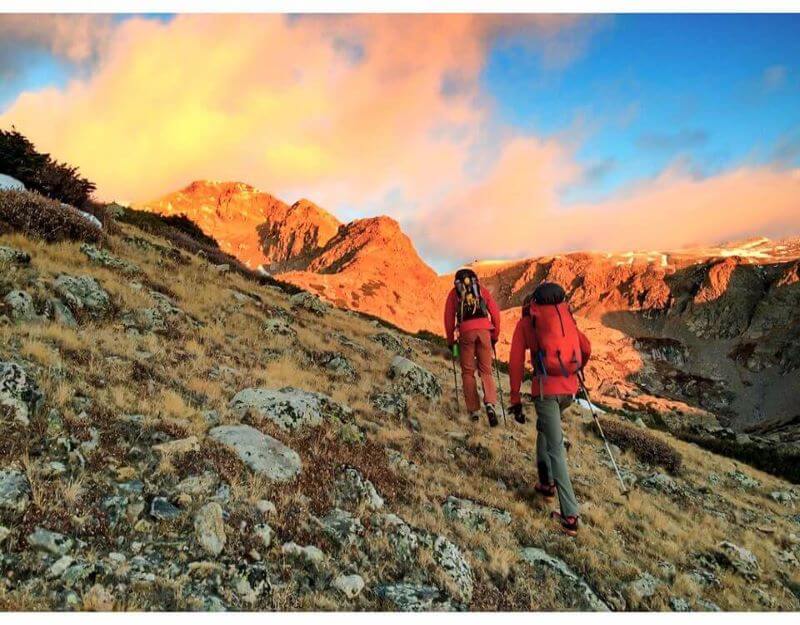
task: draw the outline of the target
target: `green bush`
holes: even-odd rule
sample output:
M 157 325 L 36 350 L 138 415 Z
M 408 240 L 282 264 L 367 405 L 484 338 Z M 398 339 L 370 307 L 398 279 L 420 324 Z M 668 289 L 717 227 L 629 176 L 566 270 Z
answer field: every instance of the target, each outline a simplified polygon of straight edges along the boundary
M 33 192 L 4 190 L 0 192 L 0 233 L 20 233 L 33 238 L 53 243 L 68 240 L 101 243 L 105 238 L 103 231 L 90 223 L 71 208 L 63 205 L 59 202 Z
M 0 172 L 18 179 L 30 190 L 36 191 L 50 198 L 81 208 L 87 204 L 96 188 L 95 184 L 79 175 L 78 168 L 53 160 L 50 155 L 38 152 L 30 141 L 13 128 L 9 131 L 0 130 Z

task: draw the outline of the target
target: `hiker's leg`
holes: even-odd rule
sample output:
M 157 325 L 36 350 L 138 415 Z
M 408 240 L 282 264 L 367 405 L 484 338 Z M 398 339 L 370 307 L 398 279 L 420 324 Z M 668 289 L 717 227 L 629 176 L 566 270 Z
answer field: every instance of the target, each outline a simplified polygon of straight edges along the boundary
M 537 431 L 536 446 L 536 456 L 538 479 L 540 484 L 545 485 L 549 485 L 553 483 L 553 475 L 550 463 L 550 459 L 547 450 L 547 444 L 546 435 L 541 425 L 543 421 L 537 417 L 536 427 Z
M 487 330 L 481 330 L 477 332 L 476 341 L 476 352 L 478 367 L 483 389 L 483 399 L 485 404 L 497 405 L 497 391 L 495 381 L 493 375 L 493 353 L 490 332 Z
M 471 413 L 480 409 L 480 403 L 475 376 L 475 334 L 470 330 L 459 335 L 460 359 L 462 378 L 462 385 L 467 411 Z
M 579 509 L 568 472 L 561 423 L 561 397 L 546 397 L 542 399 L 535 397 L 534 401 L 537 413 L 537 430 L 544 432 L 545 436 L 547 455 L 549 459 L 552 478 L 557 487 L 557 492 L 561 509 L 561 514 L 565 517 L 579 515 Z

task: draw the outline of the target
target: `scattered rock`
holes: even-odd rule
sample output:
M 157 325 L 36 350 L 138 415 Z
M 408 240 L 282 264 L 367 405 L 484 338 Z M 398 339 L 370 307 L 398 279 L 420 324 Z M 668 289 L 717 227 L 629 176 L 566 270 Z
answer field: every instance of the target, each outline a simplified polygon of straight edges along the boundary
M 714 554 L 719 562 L 725 566 L 732 568 L 739 574 L 747 579 L 754 580 L 758 578 L 760 572 L 757 558 L 748 550 L 728 541 L 724 541 L 718 544 L 717 550 Z
M 390 352 L 401 355 L 408 355 L 410 351 L 403 343 L 401 340 L 394 335 L 388 332 L 381 332 L 370 337 L 371 340 L 381 345 Z
M 494 521 L 506 525 L 510 524 L 512 520 L 511 515 L 506 511 L 476 503 L 470 500 L 449 496 L 443 505 L 444 518 L 462 523 L 473 530 L 486 531 L 490 529 L 490 522 Z
M 10 317 L 13 322 L 27 322 L 39 320 L 39 316 L 36 312 L 32 297 L 27 292 L 20 290 L 12 290 L 5 296 L 4 301 Z
M 357 379 L 358 375 L 355 369 L 346 357 L 336 352 L 330 352 L 319 355 L 318 364 L 322 366 L 333 376 L 349 381 L 353 381 Z
M 591 588 L 587 583 L 570 569 L 566 563 L 559 559 L 552 556 L 541 549 L 533 547 L 529 547 L 521 549 L 521 558 L 534 566 L 539 566 L 544 565 L 554 570 L 573 586 L 582 599 L 581 609 L 586 609 L 594 611 L 608 611 L 609 607 Z
M 38 550 L 61 556 L 66 554 L 71 550 L 74 543 L 72 539 L 61 534 L 37 527 L 34 532 L 27 536 L 27 541 L 30 546 Z
M 14 416 L 15 421 L 27 426 L 41 404 L 44 398 L 35 380 L 18 364 L 10 362 L 0 362 L 0 405 L 10 409 Z
M 455 584 L 455 597 L 467 605 L 471 602 L 474 585 L 474 580 L 472 570 L 464 555 L 456 545 L 443 536 L 436 536 L 433 542 L 432 549 L 435 562 L 440 566 L 442 570 Z
M 674 494 L 678 491 L 678 487 L 674 479 L 669 475 L 662 473 L 654 473 L 642 479 L 639 483 L 645 489 L 661 492 L 665 494 Z
M 139 266 L 131 262 L 117 257 L 104 250 L 99 249 L 95 246 L 87 243 L 81 245 L 80 249 L 92 263 L 100 265 L 108 268 L 120 270 L 123 273 L 130 275 L 136 274 L 140 272 Z
M 176 519 L 182 514 L 181 510 L 174 505 L 165 497 L 154 497 L 151 503 L 150 515 L 157 520 L 166 521 Z
M 81 276 L 73 276 L 61 273 L 56 279 L 53 285 L 55 290 L 64 300 L 70 309 L 75 313 L 80 313 L 84 312 L 94 319 L 99 319 L 109 315 L 112 308 L 110 296 L 93 277 L 87 275 Z
M 0 526 L 0 548 L 8 537 L 11 533 L 11 530 L 4 526 Z
M 226 538 L 222 507 L 217 502 L 210 502 L 203 506 L 196 515 L 194 521 L 195 536 L 198 542 L 204 551 L 210 555 L 215 556 L 219 555 L 222 551 L 226 542 Z
M 31 257 L 29 253 L 10 247 L 4 246 L 0 246 L 0 263 L 4 263 L 22 265 L 26 265 L 30 263 Z
M 77 321 L 71 311 L 60 299 L 53 297 L 47 299 L 46 306 L 45 305 L 46 316 L 57 323 L 65 326 L 74 328 L 78 326 Z
M 363 506 L 367 509 L 373 511 L 381 509 L 384 505 L 384 501 L 371 482 L 362 476 L 360 472 L 353 468 L 346 468 L 336 481 L 333 488 L 333 503 L 337 507 L 349 510 L 353 510 Z
M 436 377 L 429 371 L 406 358 L 398 355 L 392 361 L 389 372 L 389 377 L 394 380 L 398 387 L 410 393 L 414 393 L 419 394 L 430 400 L 438 399 L 442 394 L 442 389 L 440 384 Z
M 272 421 L 287 432 L 302 426 L 316 426 L 321 424 L 324 418 L 346 419 L 353 413 L 349 407 L 338 403 L 328 396 L 321 393 L 311 392 L 289 387 L 278 389 L 248 388 L 237 393 L 229 403 L 229 407 L 242 415 L 250 411 Z
M 408 413 L 408 403 L 404 394 L 397 392 L 379 392 L 372 395 L 370 399 L 374 407 L 384 413 L 399 417 L 406 417 Z
M 265 523 L 255 525 L 253 534 L 258 537 L 263 547 L 268 548 L 270 547 L 274 534 L 272 529 L 269 524 Z
M 454 608 L 440 590 L 432 586 L 402 582 L 402 583 L 379 585 L 375 590 L 377 596 L 388 602 L 397 610 L 403 612 L 450 611 Z
M 630 584 L 630 589 L 631 593 L 636 600 L 639 601 L 646 598 L 652 597 L 658 588 L 663 583 L 649 573 L 643 573 L 640 577 Z
M 266 320 L 263 327 L 266 334 L 276 336 L 296 337 L 296 332 L 286 320 L 277 317 L 275 318 L 271 318 Z
M 325 534 L 340 546 L 355 544 L 364 533 L 364 528 L 359 519 L 347 511 L 336 508 L 329 511 L 320 521 Z
M 274 503 L 268 500 L 259 500 L 256 504 L 256 509 L 264 515 L 273 515 L 277 513 L 276 507 Z
M 198 451 L 200 447 L 198 438 L 195 436 L 191 436 L 184 439 L 178 439 L 158 444 L 153 446 L 154 451 L 163 456 L 168 456 L 184 454 L 194 451 Z
M 284 555 L 301 561 L 307 565 L 315 567 L 321 565 L 325 559 L 325 554 L 317 547 L 312 545 L 306 546 L 301 546 L 293 542 L 289 542 L 282 545 L 281 551 Z
M 762 485 L 757 479 L 753 478 L 738 470 L 734 470 L 727 473 L 727 477 L 738 486 L 744 489 L 750 490 L 758 488 Z
M 264 476 L 272 481 L 287 481 L 292 479 L 300 473 L 302 464 L 299 455 L 294 451 L 279 441 L 247 425 L 224 425 L 212 429 L 209 434 L 211 438 L 231 448 L 238 456 L 243 463 L 256 473 Z
M 365 584 L 363 578 L 359 575 L 355 574 L 353 575 L 340 575 L 335 578 L 332 583 L 332 587 L 341 592 L 347 599 L 353 599 L 359 595 L 363 589 Z
M 16 513 L 23 513 L 27 506 L 29 501 L 30 489 L 26 475 L 23 472 L 12 469 L 0 469 L 0 510 L 7 510 Z
M 183 480 L 176 486 L 176 490 L 180 493 L 195 496 L 202 496 L 211 493 L 215 488 L 218 482 L 218 477 L 214 472 L 207 471 L 200 475 L 189 476 Z
M 669 604 L 672 611 L 677 612 L 691 612 L 691 606 L 688 601 L 682 598 L 676 597 L 671 597 L 669 600 Z
M 319 298 L 305 291 L 302 291 L 290 297 L 290 305 L 294 308 L 300 308 L 319 316 L 325 315 L 328 311 L 330 306 Z

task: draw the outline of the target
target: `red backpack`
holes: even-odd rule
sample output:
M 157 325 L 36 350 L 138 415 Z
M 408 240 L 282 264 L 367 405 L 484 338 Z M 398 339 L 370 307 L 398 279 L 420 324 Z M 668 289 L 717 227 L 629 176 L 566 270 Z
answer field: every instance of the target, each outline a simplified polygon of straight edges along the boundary
M 534 292 L 533 301 L 530 306 L 530 315 L 539 350 L 533 355 L 536 374 L 541 377 L 552 376 L 568 377 L 578 372 L 583 364 L 578 329 L 573 316 L 565 299 L 565 293 L 561 287 L 553 283 L 542 283 Z

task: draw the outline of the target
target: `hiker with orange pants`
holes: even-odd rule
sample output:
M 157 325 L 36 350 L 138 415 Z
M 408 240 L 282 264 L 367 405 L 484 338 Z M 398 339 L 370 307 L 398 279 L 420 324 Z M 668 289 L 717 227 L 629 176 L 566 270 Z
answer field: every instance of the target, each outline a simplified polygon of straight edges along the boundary
M 586 364 L 591 354 L 591 345 L 586 336 L 578 329 L 566 300 L 566 295 L 562 287 L 552 282 L 544 282 L 524 301 L 521 319 L 517 323 L 512 339 L 509 363 L 510 391 L 510 410 L 519 424 L 525 422 L 521 401 L 520 390 L 525 368 L 526 351 L 530 352 L 534 374 L 531 391 L 537 415 L 537 438 L 536 449 L 538 481 L 534 488 L 535 492 L 549 500 L 558 497 L 561 512 L 553 512 L 553 517 L 560 521 L 563 532 L 575 537 L 578 529 L 579 508 L 568 472 L 561 421 L 562 413 L 574 400 L 579 386 L 578 373 Z
M 498 423 L 496 408 L 497 398 L 497 389 L 492 374 L 494 346 L 500 335 L 500 311 L 490 292 L 479 284 L 477 275 L 469 267 L 456 271 L 454 285 L 446 300 L 444 315 L 444 325 L 449 348 L 453 354 L 459 358 L 465 404 L 473 421 L 479 421 L 481 412 L 481 402 L 479 397 L 475 375 L 477 369 L 483 388 L 483 401 L 490 426 L 495 427 Z M 457 329 L 458 333 L 457 343 L 455 335 Z

